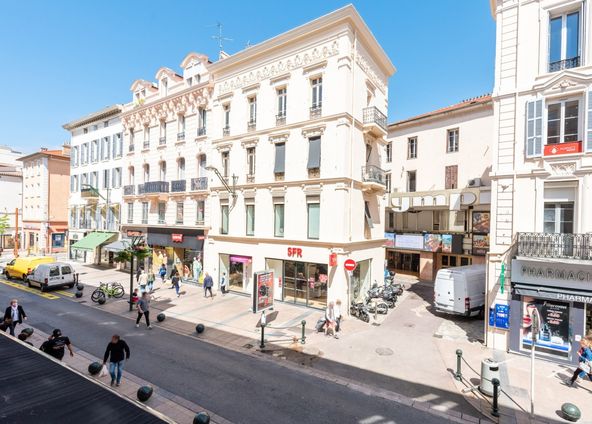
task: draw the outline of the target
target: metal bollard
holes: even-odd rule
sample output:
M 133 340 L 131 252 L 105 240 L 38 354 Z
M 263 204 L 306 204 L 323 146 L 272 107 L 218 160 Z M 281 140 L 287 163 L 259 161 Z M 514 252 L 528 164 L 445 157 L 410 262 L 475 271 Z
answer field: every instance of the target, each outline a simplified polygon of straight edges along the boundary
M 497 378 L 493 378 L 492 380 L 493 388 L 493 397 L 492 410 L 492 414 L 495 418 L 500 416 L 498 406 L 499 388 L 500 382 Z
M 455 379 L 459 381 L 463 380 L 462 379 L 461 364 L 462 355 L 462 351 L 461 349 L 457 349 L 456 351 L 457 359 L 457 369 L 455 375 Z
M 306 321 L 304 320 L 301 321 L 302 329 L 301 344 L 305 344 L 305 340 L 306 338 L 305 333 L 305 329 Z
M 265 325 L 263 322 L 261 325 L 261 337 L 260 348 L 263 349 L 265 348 L 264 335 L 264 331 Z

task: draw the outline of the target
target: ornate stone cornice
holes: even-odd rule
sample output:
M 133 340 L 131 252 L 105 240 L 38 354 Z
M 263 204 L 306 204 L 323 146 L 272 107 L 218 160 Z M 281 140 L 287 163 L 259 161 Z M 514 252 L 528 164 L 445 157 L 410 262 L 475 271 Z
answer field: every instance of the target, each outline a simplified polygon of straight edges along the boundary
M 384 93 L 386 93 L 386 82 L 376 72 L 371 64 L 367 62 L 363 54 L 362 55 L 358 50 L 355 55 L 356 62 L 360 67 L 366 74 L 368 78 L 378 89 Z
M 305 128 L 302 129 L 302 136 L 306 138 L 320 136 L 322 136 L 326 127 L 324 124 Z
M 288 132 L 284 132 L 282 133 L 270 134 L 268 137 L 269 142 L 273 144 L 280 143 L 285 143 L 288 141 L 290 133 Z

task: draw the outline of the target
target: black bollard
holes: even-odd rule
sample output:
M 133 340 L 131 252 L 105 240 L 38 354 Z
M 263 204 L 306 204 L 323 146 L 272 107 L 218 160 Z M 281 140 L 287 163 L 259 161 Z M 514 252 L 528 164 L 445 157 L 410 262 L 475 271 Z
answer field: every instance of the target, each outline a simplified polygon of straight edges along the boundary
M 202 411 L 195 415 L 194 419 L 193 420 L 193 424 L 209 424 L 210 422 L 210 418 L 208 413 Z
M 261 336 L 260 349 L 264 349 L 265 348 L 264 337 L 264 332 L 265 324 L 263 323 L 261 323 Z
M 305 338 L 306 340 L 305 332 L 305 328 L 306 322 L 307 321 L 303 320 L 301 322 L 302 327 L 302 331 L 301 344 L 305 344 Z
M 499 388 L 500 382 L 497 378 L 493 378 L 492 380 L 493 388 L 493 396 L 492 411 L 492 415 L 495 417 L 499 417 L 498 401 L 499 393 Z
M 456 351 L 457 359 L 457 369 L 455 375 L 455 379 L 460 381 L 462 380 L 461 363 L 462 355 L 462 351 L 461 349 L 457 349 Z

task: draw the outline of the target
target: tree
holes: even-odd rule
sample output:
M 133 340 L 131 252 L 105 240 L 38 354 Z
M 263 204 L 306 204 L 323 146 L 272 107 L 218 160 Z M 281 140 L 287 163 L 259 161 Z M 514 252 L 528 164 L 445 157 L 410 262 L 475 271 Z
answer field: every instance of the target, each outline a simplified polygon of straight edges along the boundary
M 118 252 L 114 259 L 114 261 L 119 263 L 130 262 L 130 293 L 129 310 L 131 311 L 133 307 L 132 299 L 133 293 L 134 262 L 134 259 L 138 264 L 151 255 L 152 251 L 151 249 L 138 239 L 133 239 L 131 245 Z
M 6 231 L 9 227 L 10 225 L 9 218 L 8 214 L 4 214 L 6 215 L 0 217 L 0 236 L 4 235 Z

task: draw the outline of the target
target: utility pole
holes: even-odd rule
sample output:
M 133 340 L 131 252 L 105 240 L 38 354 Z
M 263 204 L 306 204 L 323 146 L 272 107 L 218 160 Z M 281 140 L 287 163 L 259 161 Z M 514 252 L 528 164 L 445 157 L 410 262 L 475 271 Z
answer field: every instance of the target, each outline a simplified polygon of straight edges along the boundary
M 18 257 L 19 245 L 19 214 L 19 207 L 15 208 L 15 233 L 14 254 L 14 258 Z
M 530 314 L 531 320 L 531 375 L 530 388 L 531 418 L 535 418 L 535 408 L 534 404 L 535 400 L 535 396 L 534 392 L 535 386 L 535 357 L 536 347 L 535 349 L 536 342 L 540 328 L 540 316 L 538 311 L 536 307 L 533 307 Z

